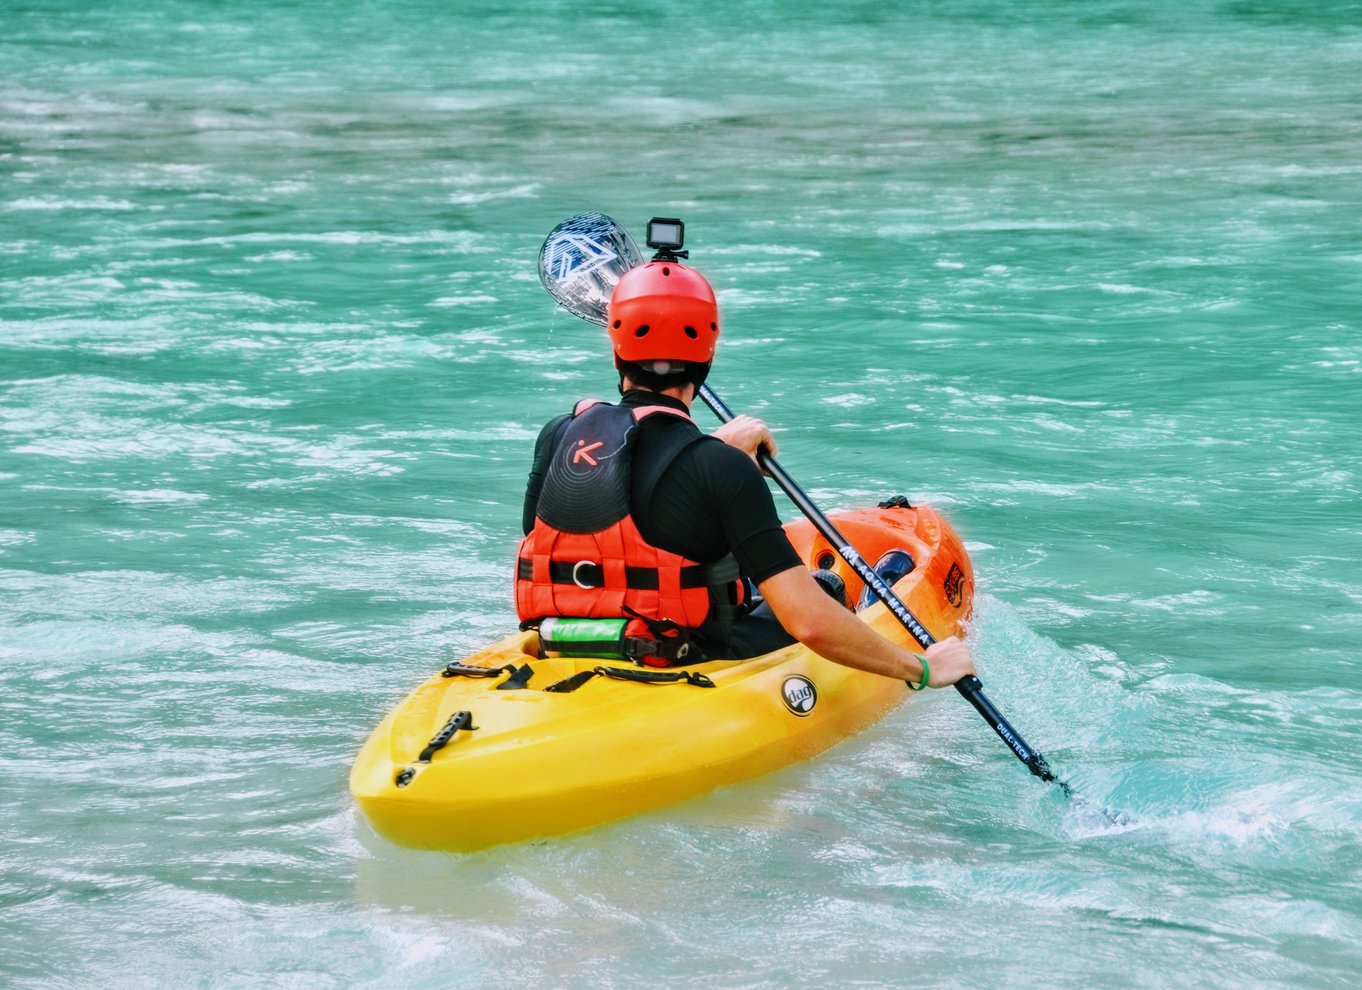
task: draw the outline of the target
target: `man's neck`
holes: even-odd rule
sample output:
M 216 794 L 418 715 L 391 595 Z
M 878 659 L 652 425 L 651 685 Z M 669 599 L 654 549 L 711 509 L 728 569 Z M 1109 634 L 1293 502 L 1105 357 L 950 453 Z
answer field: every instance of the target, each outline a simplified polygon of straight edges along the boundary
M 623 381 L 623 391 L 634 391 L 667 396 L 682 402 L 689 411 L 693 403 L 696 395 L 696 387 L 690 383 L 677 387 L 665 389 L 659 392 L 645 388 L 635 383 L 626 377 Z

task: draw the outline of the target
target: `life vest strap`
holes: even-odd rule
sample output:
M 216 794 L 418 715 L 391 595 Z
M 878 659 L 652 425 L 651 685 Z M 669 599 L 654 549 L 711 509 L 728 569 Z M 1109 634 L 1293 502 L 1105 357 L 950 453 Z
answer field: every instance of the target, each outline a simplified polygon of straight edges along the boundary
M 549 561 L 549 577 L 553 584 L 574 584 L 585 589 L 606 587 L 604 570 L 598 562 Z M 659 590 L 660 584 L 658 568 L 628 566 L 624 568 L 626 587 L 635 590 Z M 709 572 L 712 565 L 687 565 L 680 569 L 680 588 L 691 589 L 705 587 L 713 583 Z M 534 576 L 533 559 L 528 557 L 518 557 L 517 573 L 520 580 L 531 581 Z
M 724 585 L 737 582 L 741 576 L 741 569 L 736 558 L 732 553 L 728 553 L 717 561 L 704 565 L 705 577 L 705 584 L 712 586 Z

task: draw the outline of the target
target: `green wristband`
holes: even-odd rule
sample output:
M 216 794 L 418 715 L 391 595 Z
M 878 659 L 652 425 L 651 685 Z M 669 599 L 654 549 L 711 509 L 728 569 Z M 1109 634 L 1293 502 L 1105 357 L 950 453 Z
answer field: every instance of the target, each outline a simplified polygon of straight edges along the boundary
M 915 655 L 920 662 L 923 669 L 921 684 L 914 685 L 910 680 L 906 682 L 909 688 L 914 691 L 920 691 L 928 686 L 930 679 L 930 668 L 927 659 L 924 655 Z

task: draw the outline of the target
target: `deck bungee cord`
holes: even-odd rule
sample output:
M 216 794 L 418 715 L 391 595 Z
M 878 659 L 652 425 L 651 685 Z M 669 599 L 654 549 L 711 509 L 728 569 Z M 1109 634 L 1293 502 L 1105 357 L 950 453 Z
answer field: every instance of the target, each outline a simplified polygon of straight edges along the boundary
M 550 232 L 540 251 L 538 271 L 541 283 L 561 308 L 588 322 L 605 327 L 607 308 L 614 287 L 624 273 L 646 261 L 629 232 L 604 213 L 582 213 L 566 219 Z M 764 446 L 757 451 L 758 463 L 903 627 L 925 649 L 937 641 L 886 582 L 776 460 Z M 1079 795 L 1069 782 L 1057 776 L 1041 753 L 1029 745 L 984 693 L 980 679 L 971 673 L 953 684 L 966 699 L 1030 773 L 1046 783 L 1054 783 L 1075 806 L 1095 811 L 1113 825 L 1131 825 L 1129 815 L 1095 804 Z M 649 222 L 647 244 L 658 251 L 653 260 L 675 260 L 689 257 L 684 245 L 684 224 L 675 218 L 655 218 Z M 707 383 L 701 383 L 697 392 L 716 417 L 726 424 L 736 416 Z M 923 688 L 928 683 L 924 658 Z

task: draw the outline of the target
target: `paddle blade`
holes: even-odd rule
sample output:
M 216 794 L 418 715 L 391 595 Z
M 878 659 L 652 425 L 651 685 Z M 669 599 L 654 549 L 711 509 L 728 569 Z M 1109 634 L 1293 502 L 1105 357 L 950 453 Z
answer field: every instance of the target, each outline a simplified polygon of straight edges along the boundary
M 539 275 L 541 282 L 558 304 L 580 318 L 604 326 L 609 299 L 615 285 L 624 272 L 644 262 L 643 255 L 630 235 L 610 217 L 600 213 L 587 213 L 574 216 L 561 223 L 550 232 L 540 252 Z

